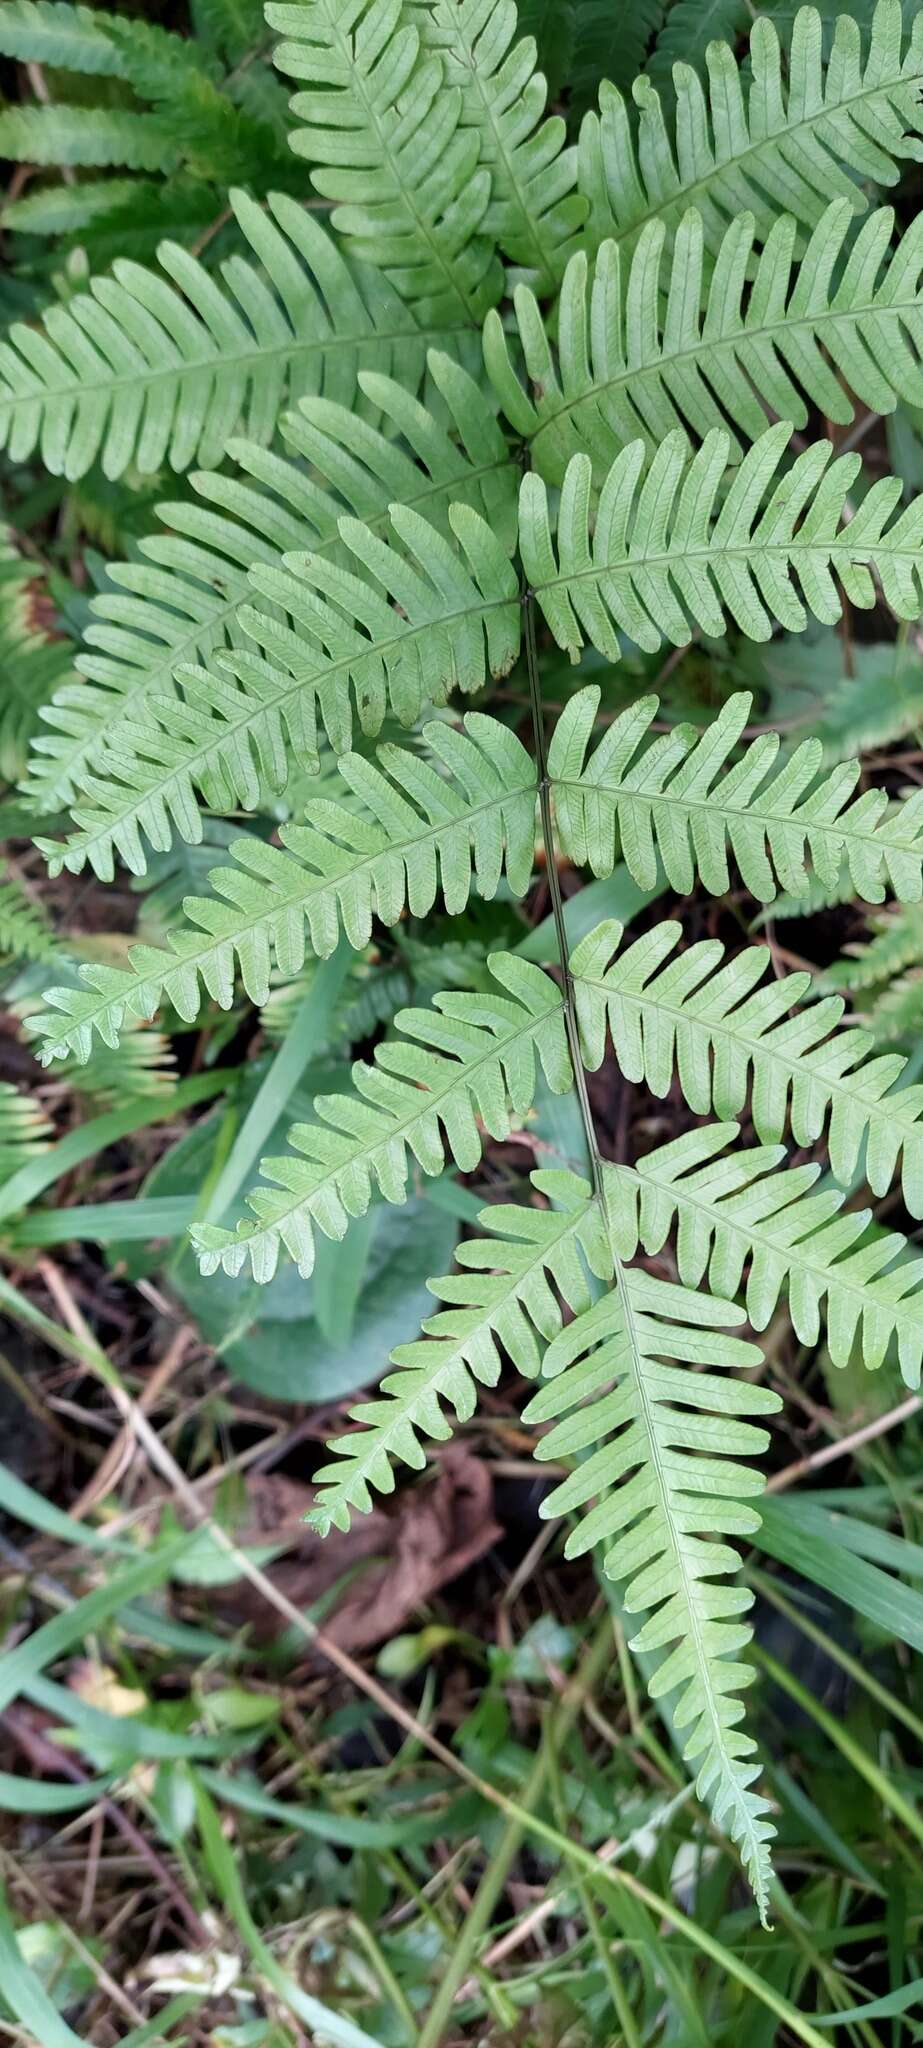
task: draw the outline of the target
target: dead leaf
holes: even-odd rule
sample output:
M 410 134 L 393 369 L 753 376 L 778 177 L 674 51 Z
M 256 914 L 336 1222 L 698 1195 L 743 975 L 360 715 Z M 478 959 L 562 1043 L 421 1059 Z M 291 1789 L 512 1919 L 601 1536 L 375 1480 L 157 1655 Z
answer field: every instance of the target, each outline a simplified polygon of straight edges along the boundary
M 324 1540 L 304 1526 L 304 1517 L 313 1503 L 312 1489 L 279 1475 L 255 1475 L 248 1485 L 248 1515 L 245 1527 L 235 1533 L 241 1545 L 285 1541 L 287 1553 L 268 1568 L 274 1584 L 299 1610 L 312 1605 L 348 1574 L 342 1593 L 323 1622 L 326 1635 L 344 1649 L 363 1650 L 397 1633 L 424 1602 L 483 1555 L 503 1533 L 493 1516 L 490 1470 L 461 1445 L 453 1445 L 441 1456 L 435 1478 L 403 1490 L 392 1504 L 355 1517 L 348 1533 L 335 1530 Z M 277 1631 L 278 1620 L 250 1583 L 240 1580 L 213 1590 L 209 1604 L 237 1627 L 249 1623 L 256 1635 L 266 1637 Z

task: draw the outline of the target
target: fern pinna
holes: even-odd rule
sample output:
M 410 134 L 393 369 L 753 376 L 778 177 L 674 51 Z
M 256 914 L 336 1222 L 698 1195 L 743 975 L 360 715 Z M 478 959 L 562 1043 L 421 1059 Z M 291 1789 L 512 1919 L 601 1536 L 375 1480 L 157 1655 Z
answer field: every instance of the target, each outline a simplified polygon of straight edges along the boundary
M 51 870 L 146 873 L 153 854 L 203 842 L 206 813 L 253 813 L 167 936 L 46 992 L 43 1057 L 84 1060 L 166 1006 L 190 1023 L 205 1004 L 266 1003 L 273 980 L 434 909 L 529 895 L 539 843 L 554 913 L 544 962 L 498 947 L 477 982 L 401 1010 L 346 1092 L 323 1096 L 264 1173 L 237 1228 L 206 1220 L 193 1232 L 203 1268 L 270 1278 L 281 1255 L 311 1272 L 318 1234 L 339 1241 L 375 1199 L 401 1203 L 418 1173 L 468 1172 L 528 1116 L 539 1086 L 578 1093 L 592 1175 L 538 1170 L 520 1203 L 486 1209 L 419 1340 L 406 1345 L 317 1478 L 317 1527 L 346 1526 L 496 1381 L 505 1359 L 530 1380 L 538 1456 L 570 1467 L 544 1503 L 617 1582 L 712 1814 L 737 1846 L 766 1919 L 770 1823 L 741 1703 L 749 1628 L 734 1539 L 752 1536 L 773 1395 L 753 1375 L 761 1354 L 739 1326 L 763 1330 L 784 1295 L 799 1337 L 876 1367 L 892 1345 L 912 1386 L 923 1356 L 923 1269 L 901 1236 L 845 1202 L 858 1174 L 923 1216 L 923 1088 L 805 972 L 775 978 L 766 948 L 687 940 L 675 917 L 628 936 L 609 918 L 573 941 L 558 863 L 680 895 L 741 885 L 762 905 L 850 888 L 871 905 L 923 898 L 923 801 L 862 783 L 859 763 L 749 729 L 750 697 L 733 695 L 703 724 L 678 723 L 640 688 L 601 725 L 599 679 L 704 636 L 736 647 L 878 607 L 907 622 L 923 610 L 923 502 L 831 445 L 818 423 L 923 404 L 923 247 L 917 222 L 900 231 L 883 195 L 923 146 L 923 17 L 907 33 L 898 0 L 879 0 L 866 27 L 802 7 L 784 36 L 760 17 L 744 51 L 716 42 L 660 96 L 650 75 L 607 82 L 570 140 L 509 0 L 306 0 L 266 8 L 280 71 L 296 83 L 289 140 L 307 181 L 261 203 L 232 194 L 239 246 L 215 266 L 170 243 L 150 270 L 125 258 L 0 348 L 0 435 L 17 461 L 37 450 L 54 474 L 188 473 L 156 526 L 92 601 L 83 650 L 42 711 L 25 784 Z M 661 1099 L 672 1091 L 699 1122 L 628 1165 L 601 1159 L 584 1077 L 605 1059 Z M 541 668 L 553 649 L 594 666 L 546 730 Z M 8 31 L 22 52 L 67 32 L 66 13 L 16 0 Z M 73 63 L 125 65 L 124 43 L 75 11 Z M 683 41 L 679 7 L 653 76 Z M 70 829 L 46 831 L 41 815 L 66 805 Z M 492 711 L 463 701 L 502 681 Z M 819 1156 L 786 1166 L 785 1138 Z M 635 25 L 640 57 L 659 9 Z

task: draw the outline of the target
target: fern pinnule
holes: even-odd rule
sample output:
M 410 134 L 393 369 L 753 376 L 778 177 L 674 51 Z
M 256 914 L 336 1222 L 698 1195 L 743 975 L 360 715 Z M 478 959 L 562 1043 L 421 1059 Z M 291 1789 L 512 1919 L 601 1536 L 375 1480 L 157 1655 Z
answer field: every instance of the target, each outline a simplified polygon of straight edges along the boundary
M 46 468 L 73 481 L 99 461 L 107 478 L 120 477 L 131 463 L 144 474 L 168 464 L 176 471 L 221 462 L 229 436 L 240 431 L 263 445 L 271 441 L 282 402 L 316 391 L 353 404 L 359 368 L 401 366 L 404 381 L 413 388 L 422 374 L 427 346 L 450 341 L 459 319 L 422 325 L 376 270 L 353 268 L 319 224 L 290 197 L 271 195 L 265 210 L 241 192 L 230 193 L 234 216 L 256 263 L 235 255 L 223 264 L 220 284 L 187 249 L 164 242 L 158 272 L 119 257 L 110 276 L 92 279 L 90 290 L 46 311 L 41 329 L 16 323 L 0 346 L 0 442 L 15 463 L 25 461 L 37 447 Z
M 657 217 L 672 233 L 689 205 L 701 213 L 708 250 L 715 254 L 728 222 L 744 209 L 752 213 L 762 242 L 781 213 L 793 214 L 804 232 L 814 228 L 832 198 L 845 198 L 857 215 L 867 210 L 869 188 L 893 185 L 903 164 L 919 160 L 923 149 L 923 19 L 918 12 L 906 37 L 900 0 L 877 0 L 866 34 L 849 13 L 837 16 L 828 56 L 824 59 L 824 19 L 814 6 L 798 7 L 784 48 L 772 19 L 761 15 L 751 28 L 748 64 L 740 64 L 727 43 L 712 41 L 705 55 L 705 81 L 686 63 L 674 66 L 675 114 L 668 112 L 647 76 L 634 81 L 631 109 L 620 92 L 605 82 L 600 86 L 599 111 L 586 114 L 580 134 L 578 182 L 591 207 L 586 233 L 588 253 L 610 235 L 631 247 L 647 221 Z
M 426 377 L 448 414 L 445 426 L 395 379 L 375 371 L 358 371 L 358 394 L 370 417 L 322 393 L 301 398 L 296 411 L 282 416 L 281 431 L 290 457 L 235 438 L 226 449 L 237 473 L 195 472 L 190 479 L 195 496 L 157 508 L 163 529 L 140 540 L 141 560 L 108 565 L 109 584 L 90 603 L 91 620 L 76 664 L 82 679 L 58 689 L 42 714 L 47 728 L 33 739 L 28 792 L 40 809 L 71 801 L 125 722 L 137 723 L 149 701 L 174 692 L 174 673 L 186 663 L 203 664 L 225 649 L 249 645 L 241 619 L 253 567 L 280 567 L 287 552 L 317 551 L 349 560 L 339 534 L 339 519 L 350 512 L 379 532 L 387 530 L 390 504 L 411 505 L 447 535 L 450 503 L 469 503 L 485 517 L 508 554 L 515 546 L 517 474 L 506 443 L 484 395 L 460 364 L 435 349 L 427 354 Z
M 335 202 L 331 223 L 366 263 L 378 265 L 402 298 L 416 305 L 426 322 L 478 321 L 503 290 L 503 272 L 484 222 L 491 191 L 490 170 L 479 165 L 479 134 L 463 127 L 461 89 L 445 84 L 441 57 L 422 47 L 419 28 L 398 3 L 385 8 L 371 0 L 302 0 L 296 6 L 271 2 L 265 9 L 268 25 L 287 38 L 274 50 L 275 65 L 300 83 L 291 105 L 297 124 L 290 133 L 291 147 L 312 164 L 312 183 L 322 196 Z
M 923 1085 L 899 1086 L 906 1062 L 898 1055 L 875 1055 L 871 1034 L 860 1029 L 836 1030 L 845 1011 L 842 997 L 832 995 L 797 1009 L 811 990 L 811 975 L 799 972 L 765 983 L 769 950 L 754 946 L 726 961 L 720 941 L 701 941 L 677 953 L 680 925 L 666 920 L 621 952 L 622 927 L 610 919 L 600 924 L 571 953 L 570 966 L 586 1066 L 594 1072 L 602 1062 L 608 1037 L 623 1075 L 664 1097 L 675 1072 L 688 1105 L 695 1113 L 733 1120 L 749 1096 L 758 1138 L 770 1144 L 780 1140 L 789 1117 L 796 1144 L 812 1146 L 827 1127 L 827 1145 L 834 1178 L 848 1188 L 864 1151 L 864 1174 L 876 1195 L 886 1194 L 900 1163 L 903 1197 L 912 1216 L 923 1216 Z

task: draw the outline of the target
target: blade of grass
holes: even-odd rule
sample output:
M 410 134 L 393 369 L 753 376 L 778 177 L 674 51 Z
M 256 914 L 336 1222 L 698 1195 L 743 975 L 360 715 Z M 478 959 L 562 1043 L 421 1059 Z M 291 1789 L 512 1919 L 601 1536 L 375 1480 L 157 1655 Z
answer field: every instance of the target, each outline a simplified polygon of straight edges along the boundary
M 19 1950 L 14 1926 L 2 1888 L 0 1888 L 0 1982 L 5 2000 L 29 2038 L 39 2044 L 39 2048 L 84 2048 L 84 2044 L 59 2013 L 35 1973 L 26 1965 Z
M 12 1233 L 16 1246 L 47 1247 L 70 1241 L 89 1241 L 101 1244 L 155 1240 L 171 1241 L 179 1237 L 194 1218 L 196 1207 L 194 1197 L 176 1196 L 79 1205 L 61 1210 L 34 1210 L 17 1223 Z
M 218 1221 L 234 1202 L 303 1073 L 324 1038 L 342 985 L 355 954 L 343 935 L 332 956 L 321 962 L 236 1136 L 225 1163 L 208 1196 L 201 1220 Z
M 258 1970 L 284 2006 L 336 2048 L 380 2048 L 373 2038 L 357 2025 L 302 1990 L 279 1964 L 264 1940 L 251 1914 L 234 1851 L 222 1833 L 216 1808 L 201 1781 L 196 1777 L 194 1784 L 198 1827 L 208 1868 L 225 1910 L 234 1923 Z
M 837 1718 L 821 1705 L 808 1690 L 767 1651 L 755 1646 L 752 1653 L 755 1659 L 768 1674 L 810 1717 L 870 1787 L 883 1805 L 903 1824 L 919 1843 L 923 1846 L 923 1817 L 897 1787 L 889 1776 Z
M 169 1578 L 174 1563 L 188 1550 L 192 1538 L 185 1536 L 148 1554 L 79 1600 L 66 1612 L 56 1615 L 6 1654 L 0 1667 L 0 1712 L 14 1700 L 27 1682 L 41 1673 L 46 1665 L 61 1658 L 133 1599 Z
M 0 1221 L 29 1206 L 63 1175 L 117 1141 L 157 1122 L 172 1121 L 183 1111 L 224 1091 L 233 1077 L 233 1071 L 221 1070 L 186 1078 L 164 1096 L 138 1098 L 83 1124 L 23 1166 L 0 1188 Z
M 764 1499 L 760 1508 L 761 1526 L 752 1539 L 757 1547 L 833 1594 L 915 1650 L 923 1651 L 923 1596 L 814 1528 L 803 1527 L 787 1510 L 789 1504 L 783 1499 Z

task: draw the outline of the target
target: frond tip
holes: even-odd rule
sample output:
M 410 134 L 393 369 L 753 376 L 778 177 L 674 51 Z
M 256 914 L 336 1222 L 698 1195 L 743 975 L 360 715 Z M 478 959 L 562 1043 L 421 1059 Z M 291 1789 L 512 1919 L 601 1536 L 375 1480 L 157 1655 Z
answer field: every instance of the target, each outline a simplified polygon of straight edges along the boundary
M 573 1471 L 543 1502 L 546 1518 L 586 1510 L 568 1538 L 565 1552 L 572 1557 L 605 1543 L 604 1571 L 616 1581 L 627 1581 L 624 1599 L 629 1612 L 648 1616 L 630 1647 L 641 1652 L 667 1652 L 649 1685 L 655 1699 L 680 1689 L 675 1725 L 689 1730 L 683 1756 L 697 1767 L 697 1791 L 738 1846 L 766 1925 L 769 1881 L 767 1801 L 751 1789 L 758 1774 L 754 1741 L 739 1728 L 744 1709 L 737 1696 L 754 1674 L 739 1658 L 752 1633 L 742 1617 L 753 1602 L 749 1590 L 726 1582 L 739 1565 L 736 1552 L 719 1538 L 754 1534 L 760 1519 L 748 1503 L 764 1483 L 745 1460 L 766 1448 L 768 1434 L 748 1418 L 769 1416 L 781 1405 L 775 1393 L 732 1376 L 761 1364 L 758 1348 L 725 1332 L 743 1318 L 735 1304 L 617 1265 L 614 1287 L 553 1339 L 544 1357 L 544 1384 L 525 1410 L 525 1420 L 555 1425 L 535 1448 L 539 1460 L 576 1459 Z

